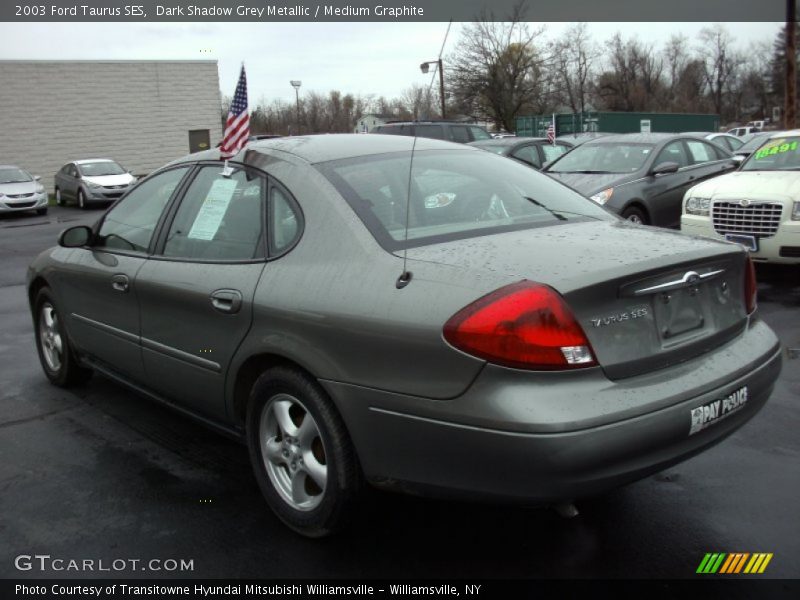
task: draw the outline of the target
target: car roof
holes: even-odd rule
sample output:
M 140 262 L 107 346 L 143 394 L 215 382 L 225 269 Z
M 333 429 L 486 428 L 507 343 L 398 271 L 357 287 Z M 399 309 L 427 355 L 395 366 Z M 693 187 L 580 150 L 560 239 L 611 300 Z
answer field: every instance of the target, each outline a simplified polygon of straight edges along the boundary
M 69 162 L 77 164 L 82 164 L 100 162 L 116 162 L 112 159 L 108 159 L 98 158 L 96 159 L 83 159 L 71 161 Z
M 479 146 L 511 146 L 528 143 L 546 141 L 548 138 L 536 137 L 515 137 L 496 138 L 481 140 L 470 142 L 466 145 Z
M 599 143 L 620 143 L 622 142 L 656 144 L 673 139 L 688 137 L 693 137 L 698 138 L 698 136 L 690 133 L 630 133 L 609 135 L 601 137 L 595 140 L 588 140 L 584 145 Z
M 292 136 L 249 142 L 235 159 L 242 160 L 246 152 L 257 152 L 266 154 L 277 151 L 293 155 L 311 164 L 368 155 L 416 150 L 454 150 L 483 152 L 477 148 L 471 148 L 467 145 L 422 137 L 374 134 L 366 135 L 351 133 L 349 134 L 325 134 L 302 136 Z M 220 149 L 216 148 L 189 155 L 171 164 L 200 160 L 220 160 Z
M 800 136 L 800 129 L 795 129 L 791 130 L 771 132 L 768 137 L 771 139 L 779 137 L 794 136 Z M 761 133 L 766 133 L 765 131 Z
M 16 165 L 8 164 L 0 164 L 0 168 L 14 168 L 22 170 L 26 170 Z

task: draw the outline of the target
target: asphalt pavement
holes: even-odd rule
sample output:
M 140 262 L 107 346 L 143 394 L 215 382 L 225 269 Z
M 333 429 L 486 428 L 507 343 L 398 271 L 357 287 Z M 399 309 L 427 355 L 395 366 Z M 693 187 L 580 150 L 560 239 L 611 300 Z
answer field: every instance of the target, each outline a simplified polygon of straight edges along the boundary
M 155 577 L 258 578 L 693 578 L 706 552 L 774 553 L 763 577 L 796 578 L 800 575 L 800 522 L 797 505 L 800 489 L 800 408 L 800 357 L 790 349 L 800 349 L 800 268 L 758 268 L 760 313 L 784 342 L 784 367 L 768 405 L 751 422 L 718 446 L 667 471 L 600 497 L 579 502 L 580 517 L 564 519 L 551 510 L 438 501 L 374 492 L 353 529 L 330 539 L 308 541 L 287 530 L 267 509 L 251 473 L 246 448 L 96 375 L 87 386 L 67 391 L 50 385 L 39 368 L 24 285 L 26 266 L 38 252 L 55 243 L 58 232 L 67 226 L 95 221 L 102 212 L 55 207 L 45 217 L 19 215 L 0 217 L 0 577 L 97 576 Z M 192 560 L 192 571 L 146 570 L 138 566 L 107 572 L 18 570 L 20 556 L 40 554 L 75 561 Z

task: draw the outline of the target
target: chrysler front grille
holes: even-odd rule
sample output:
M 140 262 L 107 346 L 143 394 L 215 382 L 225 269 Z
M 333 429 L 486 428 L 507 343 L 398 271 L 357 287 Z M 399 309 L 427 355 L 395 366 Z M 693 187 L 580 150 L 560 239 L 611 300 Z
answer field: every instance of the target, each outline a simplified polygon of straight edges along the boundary
M 715 231 L 719 234 L 737 233 L 753 235 L 760 237 L 770 237 L 777 233 L 781 217 L 782 207 L 781 203 L 752 202 L 746 206 L 742 206 L 739 202 L 714 202 L 712 209 L 712 218 Z

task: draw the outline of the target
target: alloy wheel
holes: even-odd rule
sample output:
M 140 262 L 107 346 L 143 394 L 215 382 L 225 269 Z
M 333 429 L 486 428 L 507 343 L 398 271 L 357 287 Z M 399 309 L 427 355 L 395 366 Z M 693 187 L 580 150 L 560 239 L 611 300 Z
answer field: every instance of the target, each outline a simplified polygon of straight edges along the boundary
M 39 322 L 39 334 L 44 358 L 49 369 L 54 372 L 58 372 L 62 366 L 63 348 L 63 341 L 59 329 L 58 316 L 53 306 L 48 301 L 42 304 Z

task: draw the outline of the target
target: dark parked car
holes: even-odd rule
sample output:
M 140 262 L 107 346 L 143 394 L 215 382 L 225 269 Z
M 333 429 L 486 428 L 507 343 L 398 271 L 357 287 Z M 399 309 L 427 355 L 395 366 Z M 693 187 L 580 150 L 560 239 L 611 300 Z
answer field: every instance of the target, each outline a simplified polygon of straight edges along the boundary
M 370 133 L 377 134 L 414 136 L 444 140 L 460 143 L 467 143 L 478 140 L 488 140 L 492 138 L 485 128 L 481 126 L 459 122 L 439 121 L 415 121 L 411 122 L 396 122 L 377 126 Z
M 680 222 L 683 194 L 692 186 L 704 180 L 734 170 L 737 165 L 730 153 L 718 146 L 703 139 L 682 134 L 666 134 L 662 133 L 640 134 L 633 133 L 609 136 L 586 142 L 548 166 L 543 171 L 625 218 L 634 222 L 676 228 Z
M 781 131 L 762 131 L 745 135 L 741 139 L 745 142 L 739 148 L 734 151 L 734 155 L 745 159 L 751 155 L 754 151 L 758 149 L 772 136 L 782 133 Z
M 469 144 L 493 153 L 512 158 L 536 169 L 541 169 L 544 164 L 554 160 L 571 149 L 573 145 L 557 140 L 554 145 L 545 138 L 508 137 L 473 142 Z
M 64 205 L 67 199 L 73 199 L 80 208 L 86 208 L 91 204 L 103 203 L 108 204 L 121 197 L 138 179 L 112 159 L 87 159 L 73 161 L 63 166 L 55 175 L 54 188 L 57 205 Z
M 768 399 L 782 365 L 778 338 L 758 317 L 753 266 L 741 246 L 642 227 L 621 220 L 565 186 L 517 162 L 470 147 L 421 138 L 407 137 L 351 134 L 293 137 L 251 143 L 224 167 L 217 149 L 191 155 L 148 176 L 91 227 L 76 226 L 61 233 L 59 245 L 37 257 L 28 270 L 27 287 L 43 372 L 56 385 L 78 384 L 96 371 L 247 442 L 257 482 L 274 513 L 297 532 L 320 537 L 341 526 L 353 510 L 362 482 L 397 490 L 528 503 L 556 503 L 596 494 L 664 469 L 719 442 L 756 414 Z

